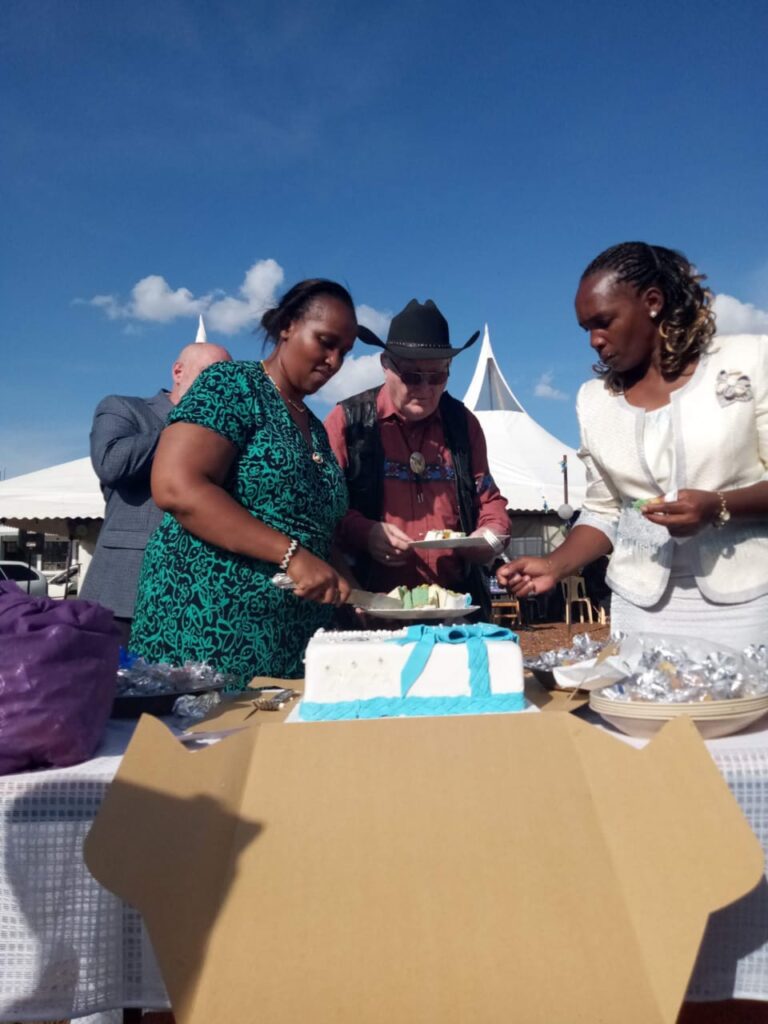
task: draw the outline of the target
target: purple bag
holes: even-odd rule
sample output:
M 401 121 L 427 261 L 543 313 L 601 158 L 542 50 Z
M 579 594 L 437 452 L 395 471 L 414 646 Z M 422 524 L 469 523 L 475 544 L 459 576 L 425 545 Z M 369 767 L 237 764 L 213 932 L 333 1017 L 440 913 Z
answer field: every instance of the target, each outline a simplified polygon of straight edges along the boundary
M 115 695 L 120 636 L 109 609 L 88 601 L 57 601 L 27 596 L 13 581 L 0 582 L 0 775 L 35 767 L 61 767 L 82 762 L 94 753 L 104 732 Z

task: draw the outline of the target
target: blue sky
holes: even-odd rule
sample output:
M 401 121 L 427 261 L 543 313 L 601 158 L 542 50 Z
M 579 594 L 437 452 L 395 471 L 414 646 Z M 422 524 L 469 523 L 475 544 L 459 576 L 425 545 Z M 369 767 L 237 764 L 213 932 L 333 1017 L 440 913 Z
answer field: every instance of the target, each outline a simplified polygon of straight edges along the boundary
M 768 6 L 763 0 L 723 2 L 515 2 L 263 3 L 234 0 L 4 0 L 0 13 L 0 185 L 3 246 L 0 250 L 0 475 L 11 476 L 85 454 L 93 406 L 107 393 L 150 394 L 168 383 L 172 358 L 195 334 L 198 310 L 206 310 L 210 336 L 241 358 L 260 357 L 260 340 L 251 334 L 256 315 L 275 292 L 305 276 L 325 275 L 346 282 L 371 323 L 383 323 L 412 297 L 436 299 L 459 342 L 487 321 L 502 370 L 528 412 L 569 445 L 577 442 L 573 402 L 578 384 L 590 375 L 591 352 L 573 317 L 572 301 L 580 271 L 599 250 L 621 240 L 642 239 L 683 249 L 710 278 L 724 331 L 768 332 L 768 60 Z M 344 380 L 352 388 L 370 373 L 370 350 L 359 342 Z M 455 362 L 451 390 L 461 397 L 473 371 L 475 348 Z

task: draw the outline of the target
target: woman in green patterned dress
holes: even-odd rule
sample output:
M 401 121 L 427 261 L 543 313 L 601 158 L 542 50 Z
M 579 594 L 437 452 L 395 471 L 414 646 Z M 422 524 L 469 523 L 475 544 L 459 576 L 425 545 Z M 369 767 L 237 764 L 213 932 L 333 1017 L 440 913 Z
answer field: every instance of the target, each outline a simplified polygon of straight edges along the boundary
M 182 664 L 188 660 L 206 662 L 218 670 L 235 674 L 244 686 L 254 675 L 296 679 L 303 675 L 303 654 L 312 632 L 330 623 L 334 608 L 349 595 L 348 581 L 330 564 L 334 528 L 347 509 L 346 485 L 320 420 L 304 405 L 304 397 L 320 389 L 340 368 L 355 339 L 357 327 L 353 301 L 345 288 L 329 280 L 308 280 L 293 286 L 276 308 L 266 311 L 260 323 L 276 347 L 266 360 L 215 364 L 204 371 L 173 411 L 157 448 L 152 473 L 152 497 L 167 515 L 148 543 L 141 573 L 130 647 L 149 661 Z M 281 568 L 295 581 L 293 592 L 277 588 L 270 579 Z

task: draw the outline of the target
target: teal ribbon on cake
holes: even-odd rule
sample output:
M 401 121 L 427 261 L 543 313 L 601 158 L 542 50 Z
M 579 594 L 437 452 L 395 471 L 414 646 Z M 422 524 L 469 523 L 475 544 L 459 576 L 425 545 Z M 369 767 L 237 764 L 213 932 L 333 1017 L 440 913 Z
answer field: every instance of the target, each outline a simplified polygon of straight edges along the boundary
M 489 668 L 486 640 L 517 640 L 517 636 L 508 629 L 485 623 L 473 625 L 431 627 L 422 624 L 408 627 L 405 637 L 391 640 L 400 645 L 413 643 L 415 646 L 402 670 L 401 677 L 401 695 L 405 698 L 425 669 L 435 645 L 440 643 L 467 644 L 470 692 L 473 697 L 482 698 L 491 696 Z
M 388 640 L 398 645 L 415 644 L 401 672 L 401 697 L 376 697 L 364 700 L 343 701 L 325 704 L 303 700 L 299 708 L 299 717 L 305 721 L 323 721 L 348 719 L 494 713 L 520 711 L 526 706 L 522 692 L 495 694 L 491 692 L 487 642 L 505 641 L 517 643 L 518 636 L 508 629 L 485 623 L 469 626 L 440 626 L 416 625 L 408 627 L 405 636 Z M 470 695 L 419 697 L 409 696 L 410 691 L 424 670 L 436 645 L 442 643 L 467 646 Z

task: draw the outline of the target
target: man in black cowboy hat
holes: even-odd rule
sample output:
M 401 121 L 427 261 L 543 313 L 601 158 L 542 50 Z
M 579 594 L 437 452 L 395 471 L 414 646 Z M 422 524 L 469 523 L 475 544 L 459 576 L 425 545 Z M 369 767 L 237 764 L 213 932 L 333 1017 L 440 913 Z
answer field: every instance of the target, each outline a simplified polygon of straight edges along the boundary
M 341 547 L 354 559 L 353 569 L 362 586 L 381 592 L 402 585 L 411 587 L 426 582 L 470 593 L 488 618 L 490 603 L 485 576 L 469 558 L 491 559 L 491 549 L 462 558 L 459 549 L 414 549 L 410 546 L 432 529 L 480 534 L 486 527 L 498 535 L 508 534 L 507 504 L 490 475 L 484 433 L 475 415 L 445 391 L 452 358 L 478 340 L 478 331 L 459 349 L 450 346 L 448 324 L 432 299 L 422 304 L 414 299 L 392 319 L 386 343 L 362 325 L 357 329 L 361 340 L 381 348 L 385 384 L 339 403 L 324 422 L 334 451 L 346 474 L 350 495 L 350 510 L 340 526 Z

